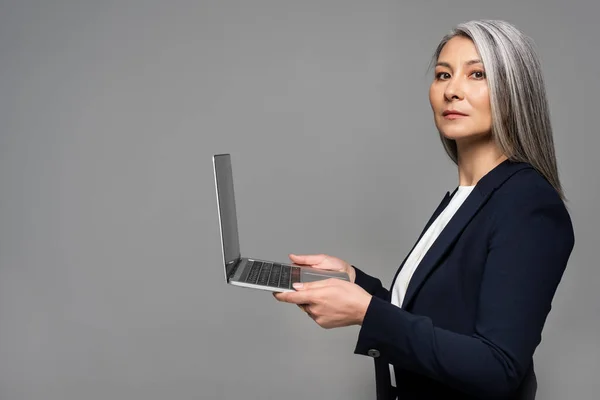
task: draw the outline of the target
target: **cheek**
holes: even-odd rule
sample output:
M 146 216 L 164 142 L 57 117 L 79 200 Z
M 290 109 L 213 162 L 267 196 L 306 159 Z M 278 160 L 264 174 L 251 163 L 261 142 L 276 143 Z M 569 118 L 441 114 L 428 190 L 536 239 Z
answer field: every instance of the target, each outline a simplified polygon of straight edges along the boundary
M 489 95 L 489 91 L 487 85 L 479 88 L 473 93 L 472 100 L 472 105 L 478 110 L 482 117 L 491 119 L 491 108 Z
M 430 86 L 429 93 L 429 98 L 430 104 L 433 110 L 434 108 L 434 90 L 433 86 Z
M 434 84 L 433 83 L 430 87 L 429 92 L 429 99 L 432 110 L 435 111 L 439 109 L 441 100 L 440 96 L 444 97 L 443 96 L 443 93 L 440 93 L 440 89 Z

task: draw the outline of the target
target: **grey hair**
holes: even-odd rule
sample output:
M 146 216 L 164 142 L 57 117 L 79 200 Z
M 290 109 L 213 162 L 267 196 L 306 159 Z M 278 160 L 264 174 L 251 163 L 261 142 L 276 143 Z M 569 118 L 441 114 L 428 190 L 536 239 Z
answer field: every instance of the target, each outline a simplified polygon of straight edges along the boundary
M 497 144 L 509 160 L 529 163 L 545 177 L 564 200 L 564 195 L 558 174 L 549 110 L 540 62 L 532 39 L 507 22 L 498 20 L 478 20 L 460 24 L 442 39 L 433 55 L 432 66 L 436 63 L 444 45 L 453 37 L 460 36 L 469 38 L 474 44 L 485 67 L 490 96 L 492 120 L 492 135 Z M 446 138 L 440 133 L 441 140 L 447 153 L 454 162 L 458 163 L 456 142 Z

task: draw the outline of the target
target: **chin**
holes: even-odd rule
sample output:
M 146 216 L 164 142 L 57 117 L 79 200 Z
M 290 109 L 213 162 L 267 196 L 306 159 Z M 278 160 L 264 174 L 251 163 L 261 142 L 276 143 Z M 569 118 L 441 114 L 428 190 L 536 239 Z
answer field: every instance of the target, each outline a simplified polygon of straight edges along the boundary
M 446 139 L 451 140 L 455 140 L 453 141 L 460 140 L 466 138 L 468 138 L 473 135 L 468 133 L 452 131 L 451 132 L 445 131 L 440 131 L 441 135 Z
M 462 129 L 449 129 L 445 130 L 439 130 L 439 131 L 443 137 L 449 140 L 458 141 L 465 140 L 482 139 L 487 137 L 490 135 L 489 131 L 482 131 L 484 132 Z

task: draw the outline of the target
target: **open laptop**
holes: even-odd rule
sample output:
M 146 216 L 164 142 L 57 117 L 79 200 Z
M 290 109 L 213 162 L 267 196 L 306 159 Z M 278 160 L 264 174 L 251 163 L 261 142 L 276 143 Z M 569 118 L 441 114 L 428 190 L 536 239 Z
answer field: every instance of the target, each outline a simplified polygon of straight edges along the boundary
M 292 284 L 296 282 L 308 282 L 332 278 L 336 278 L 350 281 L 348 275 L 343 272 L 328 271 L 306 267 L 250 258 L 242 257 L 240 251 L 236 210 L 234 192 L 231 158 L 229 154 L 213 155 L 213 160 L 221 239 L 223 260 L 226 282 L 233 285 L 276 292 L 294 291 Z

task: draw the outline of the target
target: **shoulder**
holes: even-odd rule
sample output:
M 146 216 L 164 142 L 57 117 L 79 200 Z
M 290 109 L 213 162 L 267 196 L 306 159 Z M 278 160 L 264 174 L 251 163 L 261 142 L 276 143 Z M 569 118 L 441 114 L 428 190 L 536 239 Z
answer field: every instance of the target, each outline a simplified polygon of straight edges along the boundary
M 559 232 L 563 235 L 573 237 L 573 231 L 572 222 L 565 204 L 556 190 L 542 175 L 529 164 L 523 163 L 524 168 L 520 169 L 503 182 L 491 195 L 488 202 L 488 208 L 492 214 L 492 218 L 496 227 L 511 226 L 526 229 L 526 225 L 538 225 L 542 219 L 546 222 L 542 226 L 552 227 L 551 231 Z
M 548 205 L 553 205 L 561 207 L 566 210 L 564 203 L 555 189 L 541 174 L 530 165 L 526 163 L 521 163 L 522 168 L 518 170 L 510 176 L 500 185 L 495 190 L 491 195 L 490 202 L 501 209 L 514 210 L 515 206 L 519 209 L 525 209 Z

